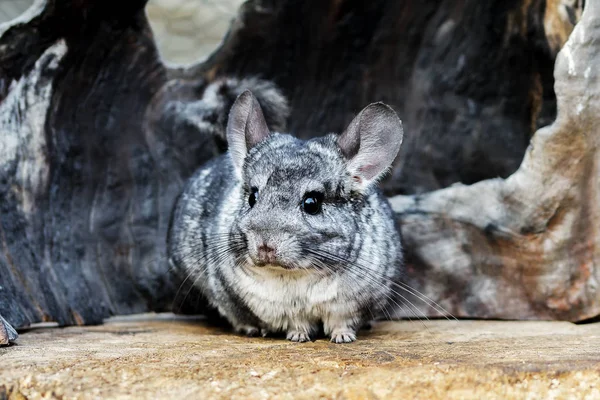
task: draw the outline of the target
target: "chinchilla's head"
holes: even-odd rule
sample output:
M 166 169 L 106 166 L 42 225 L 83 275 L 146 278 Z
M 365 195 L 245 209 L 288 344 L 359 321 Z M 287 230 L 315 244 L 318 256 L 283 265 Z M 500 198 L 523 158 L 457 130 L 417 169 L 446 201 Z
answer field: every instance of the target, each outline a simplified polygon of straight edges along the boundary
M 240 238 L 243 245 L 235 247 L 236 258 L 243 264 L 250 266 L 292 270 L 327 271 L 355 258 L 362 243 L 365 223 L 377 223 L 377 214 L 371 219 L 372 211 L 364 200 L 372 191 L 378 180 L 391 165 L 399 150 L 403 134 L 401 122 L 391 108 L 381 103 L 371 104 L 360 112 L 341 135 L 332 134 L 306 141 L 300 140 L 290 135 L 269 132 L 259 104 L 251 92 L 247 91 L 239 96 L 231 110 L 227 128 L 227 139 L 235 173 L 241 183 L 242 204 L 232 228 L 231 237 Z M 338 262 L 325 265 L 319 257 L 321 253 Z

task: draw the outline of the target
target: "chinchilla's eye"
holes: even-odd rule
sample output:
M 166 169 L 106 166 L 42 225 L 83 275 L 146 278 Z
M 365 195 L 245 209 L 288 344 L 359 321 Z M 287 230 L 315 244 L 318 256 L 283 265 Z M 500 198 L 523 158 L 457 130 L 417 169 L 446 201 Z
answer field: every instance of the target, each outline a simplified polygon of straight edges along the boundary
M 255 204 L 258 198 L 258 189 L 254 187 L 252 189 L 251 187 L 251 192 L 248 199 L 248 204 L 249 202 L 250 207 L 253 207 Z
M 306 194 L 302 203 L 302 209 L 307 213 L 313 215 L 317 214 L 321 211 L 323 198 L 323 194 L 318 192 L 310 192 Z

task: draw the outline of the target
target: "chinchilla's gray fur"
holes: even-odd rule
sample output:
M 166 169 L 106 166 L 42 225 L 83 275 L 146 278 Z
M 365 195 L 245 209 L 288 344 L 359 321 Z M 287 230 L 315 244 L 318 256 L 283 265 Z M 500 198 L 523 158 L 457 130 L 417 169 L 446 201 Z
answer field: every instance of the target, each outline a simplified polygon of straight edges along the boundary
M 357 331 L 364 323 L 385 313 L 392 296 L 394 283 L 402 272 L 402 261 L 400 239 L 389 204 L 376 187 L 377 181 L 396 157 L 402 140 L 402 125 L 394 111 L 382 103 L 372 104 L 364 109 L 341 135 L 332 134 L 305 141 L 280 133 L 270 133 L 258 102 L 251 92 L 245 91 L 237 99 L 230 112 L 227 128 L 228 153 L 206 164 L 195 173 L 178 199 L 173 213 L 168 241 L 169 260 L 176 269 L 192 280 L 213 307 L 232 324 L 236 331 L 251 335 L 284 332 L 291 341 L 308 341 L 321 330 L 336 343 L 355 341 Z M 304 202 L 322 203 L 320 210 L 312 215 Z

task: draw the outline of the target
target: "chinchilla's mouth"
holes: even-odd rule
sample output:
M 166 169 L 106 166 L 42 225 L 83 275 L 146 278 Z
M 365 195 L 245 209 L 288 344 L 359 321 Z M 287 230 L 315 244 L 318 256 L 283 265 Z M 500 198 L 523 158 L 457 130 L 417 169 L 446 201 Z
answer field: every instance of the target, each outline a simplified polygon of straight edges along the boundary
M 266 270 L 279 271 L 277 272 L 286 271 L 305 271 L 307 270 L 298 266 L 277 262 L 268 262 L 268 263 L 257 261 L 251 261 L 248 266 L 255 269 Z
M 298 269 L 297 267 L 275 262 L 274 264 L 273 262 L 267 263 L 262 263 L 258 262 L 260 263 L 254 263 L 254 266 L 261 268 L 269 269 L 286 270 L 293 270 Z

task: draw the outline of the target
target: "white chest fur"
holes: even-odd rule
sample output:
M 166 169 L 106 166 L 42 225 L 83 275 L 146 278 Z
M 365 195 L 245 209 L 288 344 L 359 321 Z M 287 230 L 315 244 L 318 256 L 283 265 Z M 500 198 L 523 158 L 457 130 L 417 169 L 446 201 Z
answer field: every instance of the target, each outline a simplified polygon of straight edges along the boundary
M 270 267 L 248 268 L 244 271 L 239 270 L 236 274 L 236 287 L 247 305 L 253 313 L 274 330 L 286 330 L 315 323 L 325 318 L 334 310 L 339 310 L 341 299 L 339 294 L 340 286 L 340 279 L 335 276 L 324 276 L 311 272 L 299 271 L 295 272 L 277 270 Z

